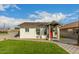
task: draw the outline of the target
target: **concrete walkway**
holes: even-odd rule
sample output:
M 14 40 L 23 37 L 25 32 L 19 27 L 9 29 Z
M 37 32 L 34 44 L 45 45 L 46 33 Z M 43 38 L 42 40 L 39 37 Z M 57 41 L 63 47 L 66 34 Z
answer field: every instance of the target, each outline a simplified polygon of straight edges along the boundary
M 75 45 L 77 43 L 76 40 L 66 39 L 68 40 L 58 41 L 53 41 L 53 42 L 67 51 L 71 54 L 79 54 L 79 46 Z M 68 42 L 67 43 L 67 41 L 68 41 Z

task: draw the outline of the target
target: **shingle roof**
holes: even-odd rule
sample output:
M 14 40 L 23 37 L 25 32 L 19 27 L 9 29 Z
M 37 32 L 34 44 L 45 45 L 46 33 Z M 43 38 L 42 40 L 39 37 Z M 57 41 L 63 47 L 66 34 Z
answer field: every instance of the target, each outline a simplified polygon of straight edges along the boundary
M 79 28 L 79 21 L 75 22 L 73 22 L 69 24 L 63 25 L 65 26 L 60 27 L 60 29 L 68 29 L 75 28 Z
M 21 24 L 20 23 L 20 27 L 25 27 L 23 28 L 28 27 L 29 29 L 29 27 L 33 28 L 34 27 L 43 27 L 49 23 L 39 22 L 25 22 Z
M 25 22 L 19 25 L 19 26 L 24 28 L 28 28 L 31 27 L 29 28 L 40 27 L 44 27 L 50 24 L 54 25 L 52 26 L 58 25 L 58 23 L 54 21 L 50 23 L 48 22 Z

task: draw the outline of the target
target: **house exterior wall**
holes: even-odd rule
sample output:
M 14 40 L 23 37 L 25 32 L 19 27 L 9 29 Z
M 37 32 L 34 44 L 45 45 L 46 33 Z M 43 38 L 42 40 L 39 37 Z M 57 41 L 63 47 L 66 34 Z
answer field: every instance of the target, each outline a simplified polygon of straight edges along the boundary
M 36 38 L 40 39 L 41 38 L 45 39 L 46 37 L 46 35 L 44 35 L 43 30 L 45 28 L 40 28 L 40 35 L 36 35 L 36 28 L 29 28 L 29 32 L 25 32 L 25 28 L 20 28 L 20 38 Z
M 20 28 L 20 38 L 35 38 L 36 35 L 34 34 L 36 33 L 34 28 L 29 29 L 29 32 L 25 32 L 25 28 Z

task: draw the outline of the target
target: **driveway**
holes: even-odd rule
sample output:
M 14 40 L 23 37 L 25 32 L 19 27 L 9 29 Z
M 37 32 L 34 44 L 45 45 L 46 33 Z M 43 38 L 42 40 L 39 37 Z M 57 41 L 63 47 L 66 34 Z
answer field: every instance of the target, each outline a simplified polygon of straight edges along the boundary
M 63 39 L 62 39 L 58 41 L 53 41 L 53 42 L 61 47 L 67 51 L 71 54 L 79 54 L 79 46 L 75 45 L 77 44 L 77 40 L 75 39 L 71 39 L 65 38 Z

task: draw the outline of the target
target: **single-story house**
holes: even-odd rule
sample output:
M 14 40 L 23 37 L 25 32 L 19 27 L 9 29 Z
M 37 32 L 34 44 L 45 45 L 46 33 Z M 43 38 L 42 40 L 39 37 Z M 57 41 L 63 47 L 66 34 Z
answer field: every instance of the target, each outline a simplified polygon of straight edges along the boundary
M 79 21 L 75 21 L 77 22 L 74 22 L 64 25 L 60 27 L 60 35 L 64 37 L 69 38 L 76 39 L 77 35 L 76 30 L 79 29 Z
M 49 23 L 51 22 L 25 22 L 19 25 L 20 27 L 20 38 L 28 38 L 41 39 L 47 39 L 52 40 L 56 39 L 59 40 L 60 39 L 60 35 L 59 24 L 57 22 L 53 21 L 54 22 Z

